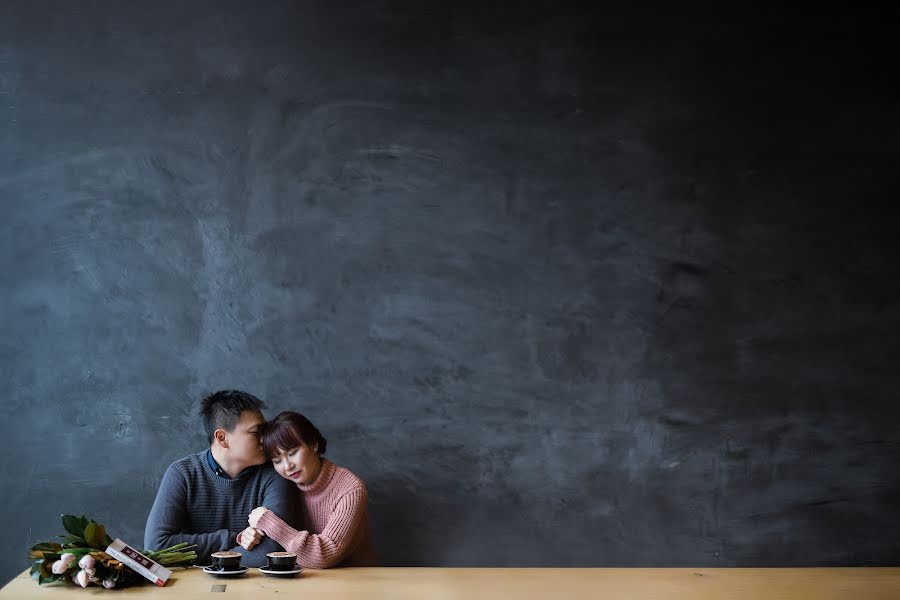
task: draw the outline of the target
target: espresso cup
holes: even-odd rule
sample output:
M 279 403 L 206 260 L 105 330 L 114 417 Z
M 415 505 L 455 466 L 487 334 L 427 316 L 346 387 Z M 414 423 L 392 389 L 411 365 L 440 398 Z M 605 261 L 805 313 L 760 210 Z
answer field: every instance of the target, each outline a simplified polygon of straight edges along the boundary
M 271 571 L 293 571 L 296 567 L 296 554 L 291 552 L 271 552 L 267 554 L 267 569 Z
M 234 571 L 240 569 L 240 562 L 242 557 L 242 553 L 231 551 L 219 551 L 221 552 L 216 552 L 211 555 L 212 561 L 211 567 L 213 570 L 224 571 Z

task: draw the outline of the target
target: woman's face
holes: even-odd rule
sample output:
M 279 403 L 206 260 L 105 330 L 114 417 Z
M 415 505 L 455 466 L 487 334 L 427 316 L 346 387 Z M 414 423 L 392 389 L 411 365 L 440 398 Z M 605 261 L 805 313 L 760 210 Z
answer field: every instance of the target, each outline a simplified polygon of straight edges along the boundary
M 286 450 L 279 449 L 272 459 L 273 466 L 282 477 L 301 485 L 307 485 L 313 482 L 321 469 L 321 460 L 315 449 L 301 442 L 300 446 Z

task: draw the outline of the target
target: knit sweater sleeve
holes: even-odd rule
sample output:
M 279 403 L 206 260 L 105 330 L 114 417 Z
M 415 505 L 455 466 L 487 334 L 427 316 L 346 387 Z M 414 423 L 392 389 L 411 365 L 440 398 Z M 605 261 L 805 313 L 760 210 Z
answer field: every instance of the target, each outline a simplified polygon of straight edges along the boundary
M 145 530 L 144 547 L 149 550 L 156 550 L 184 542 L 197 545 L 198 560 L 205 560 L 213 552 L 229 547 L 231 533 L 225 528 L 205 533 L 188 533 L 191 520 L 187 505 L 188 483 L 183 473 L 171 465 L 166 471 L 149 515 Z
M 366 509 L 367 493 L 365 486 L 356 486 L 341 496 L 327 519 L 327 523 L 321 534 L 314 534 L 304 530 L 299 531 L 293 528 L 271 511 L 267 511 L 259 520 L 258 527 L 289 551 L 297 553 L 297 563 L 304 567 L 319 569 L 332 567 L 340 563 L 353 548 L 353 543 L 364 520 L 363 516 Z

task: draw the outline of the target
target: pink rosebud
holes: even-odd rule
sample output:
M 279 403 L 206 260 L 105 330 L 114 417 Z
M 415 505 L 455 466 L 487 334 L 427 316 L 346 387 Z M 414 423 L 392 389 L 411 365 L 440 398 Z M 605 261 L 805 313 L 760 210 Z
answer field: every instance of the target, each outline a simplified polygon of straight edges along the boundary
M 94 579 L 96 572 L 94 568 L 86 568 L 82 570 L 87 574 L 89 578 Z
M 85 588 L 89 585 L 89 576 L 83 569 L 76 574 L 75 578 L 75 582 L 82 587 Z
M 102 584 L 104 588 L 109 589 L 113 588 L 117 585 L 115 581 L 110 579 L 102 580 Z
M 67 569 L 69 564 L 70 564 L 77 558 L 75 554 L 71 553 L 65 553 L 61 555 L 60 560 L 67 564 Z
M 68 563 L 66 563 L 60 559 L 54 562 L 51 568 L 52 574 L 64 574 L 68 567 Z
M 95 558 L 89 554 L 87 554 L 81 558 L 78 564 L 82 569 L 91 569 L 95 568 L 96 562 Z

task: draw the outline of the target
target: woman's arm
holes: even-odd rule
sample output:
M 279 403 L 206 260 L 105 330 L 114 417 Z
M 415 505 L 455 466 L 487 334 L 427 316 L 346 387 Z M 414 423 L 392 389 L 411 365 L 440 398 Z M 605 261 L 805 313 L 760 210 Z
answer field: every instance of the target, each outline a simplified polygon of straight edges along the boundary
M 336 504 L 321 534 L 313 534 L 308 531 L 294 529 L 271 510 L 266 510 L 259 516 L 255 525 L 251 524 L 282 545 L 286 551 L 295 552 L 298 556 L 297 561 L 300 566 L 319 569 L 331 567 L 340 563 L 348 554 L 364 520 L 367 498 L 367 492 L 364 485 L 353 489 L 342 496 Z

